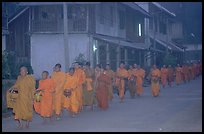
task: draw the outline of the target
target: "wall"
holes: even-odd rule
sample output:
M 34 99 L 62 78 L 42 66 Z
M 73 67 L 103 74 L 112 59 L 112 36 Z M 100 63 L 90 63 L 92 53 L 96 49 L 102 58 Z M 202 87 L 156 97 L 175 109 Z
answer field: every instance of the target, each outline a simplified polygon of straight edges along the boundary
M 31 37 L 31 64 L 33 68 L 34 72 L 34 76 L 38 79 L 42 77 L 41 76 L 42 71 L 47 70 L 51 74 L 53 68 L 56 63 L 60 63 L 62 66 L 62 71 L 65 71 L 65 67 L 64 48 L 64 43 L 63 34 L 33 34 Z M 69 66 L 74 62 L 75 57 L 79 55 L 79 53 L 83 53 L 87 58 L 88 56 L 88 52 L 89 52 L 88 48 L 89 40 L 88 36 L 85 34 L 70 34 L 72 35 L 68 35 L 69 53 L 70 58 L 69 61 L 70 61 Z
M 65 71 L 64 60 L 64 44 L 63 35 L 61 34 L 33 34 L 31 37 L 31 66 L 33 67 L 34 75 L 36 78 L 37 79 L 41 78 L 41 75 L 42 71 L 47 70 L 51 74 L 52 71 L 54 66 L 56 63 L 60 63 L 62 66 L 62 71 Z

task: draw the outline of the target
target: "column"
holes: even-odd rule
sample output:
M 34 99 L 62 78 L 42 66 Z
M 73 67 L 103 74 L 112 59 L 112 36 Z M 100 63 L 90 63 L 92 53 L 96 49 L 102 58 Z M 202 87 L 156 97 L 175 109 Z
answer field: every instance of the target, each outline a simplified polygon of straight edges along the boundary
M 119 67 L 120 61 L 120 46 L 117 46 L 117 69 Z
M 69 51 L 68 36 L 68 25 L 67 10 L 67 6 L 66 2 L 63 2 L 63 7 L 64 21 L 64 49 L 65 63 L 65 71 L 68 71 L 69 67 Z
M 109 63 L 110 65 L 110 58 L 109 45 L 110 44 L 106 43 L 106 64 Z
M 127 66 L 128 62 L 128 55 L 127 51 L 128 51 L 126 47 L 125 49 L 125 63 Z

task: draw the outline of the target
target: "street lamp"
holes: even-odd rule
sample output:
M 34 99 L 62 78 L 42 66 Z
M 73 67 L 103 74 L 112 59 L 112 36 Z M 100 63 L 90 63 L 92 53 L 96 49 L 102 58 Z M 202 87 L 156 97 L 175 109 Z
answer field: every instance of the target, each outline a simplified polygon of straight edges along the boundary
M 198 45 L 197 46 L 195 42 L 194 42 L 195 44 L 194 43 L 195 53 L 195 60 L 197 59 L 197 55 L 196 57 L 197 53 Z M 194 33 L 191 33 L 191 35 L 194 39 L 194 41 L 196 41 L 195 39 L 196 35 L 195 37 Z

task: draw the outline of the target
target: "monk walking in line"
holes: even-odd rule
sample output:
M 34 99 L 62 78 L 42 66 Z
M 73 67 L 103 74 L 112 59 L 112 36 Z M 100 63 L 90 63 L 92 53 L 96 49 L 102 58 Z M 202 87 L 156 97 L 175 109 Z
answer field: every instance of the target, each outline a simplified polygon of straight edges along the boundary
M 157 97 L 159 94 L 160 89 L 159 80 L 161 76 L 161 73 L 159 69 L 157 69 L 156 65 L 153 65 L 153 68 L 151 72 L 151 84 L 152 96 Z
M 85 83 L 83 85 L 83 106 L 90 106 L 90 109 L 93 110 L 94 104 L 96 102 L 95 99 L 96 99 L 94 95 L 95 91 L 94 86 L 94 79 L 95 75 L 94 73 L 94 69 L 90 67 L 90 62 L 87 62 L 84 70 L 85 74 Z
M 56 119 L 59 120 L 60 120 L 60 116 L 62 111 L 63 103 L 62 101 L 63 89 L 66 78 L 66 74 L 63 72 L 61 72 L 61 64 L 56 64 L 55 67 L 55 72 L 53 72 L 51 77 L 54 81 L 55 91 L 53 98 L 53 106 L 54 104 L 53 108 L 55 112 L 56 116 Z
M 74 74 L 78 79 L 78 83 L 77 81 L 78 85 L 76 90 L 77 92 L 77 96 L 79 103 L 79 108 L 78 112 L 81 112 L 83 108 L 83 98 L 81 97 L 83 97 L 82 93 L 83 95 L 82 86 L 85 81 L 85 74 L 83 69 L 79 67 L 79 63 L 77 62 L 75 62 L 74 65 L 75 70 Z
M 124 98 L 125 86 L 125 80 L 128 76 L 128 72 L 125 68 L 125 66 L 123 62 L 122 63 L 121 61 L 120 66 L 117 70 L 116 75 L 117 79 L 116 77 L 116 85 L 119 91 L 120 102 L 124 102 Z
M 176 71 L 176 83 L 177 85 L 181 84 L 181 77 L 182 69 L 179 64 L 177 64 Z
M 168 84 L 171 88 L 172 86 L 172 84 L 174 80 L 174 70 L 172 66 L 170 65 L 168 65 L 168 69 L 167 76 Z
M 106 64 L 106 73 L 109 77 L 111 82 L 108 86 L 108 95 L 109 101 L 112 101 L 113 97 L 113 86 L 115 79 L 115 72 L 110 68 L 110 64 Z
M 54 87 L 54 83 L 53 79 L 49 78 L 49 73 L 47 71 L 43 71 L 42 74 L 42 80 L 39 81 L 39 86 L 37 90 L 38 94 L 42 95 L 40 102 L 34 101 L 34 106 L 35 110 L 43 119 L 43 124 L 46 124 L 46 118 L 50 118 L 50 121 L 52 121 L 53 109 L 53 99 Z
M 23 120 L 27 122 L 26 123 L 25 127 L 28 128 L 29 128 L 29 122 L 32 121 L 33 113 L 33 104 L 35 89 L 35 80 L 33 76 L 29 75 L 28 76 L 28 71 L 26 67 L 24 66 L 20 68 L 20 74 L 17 79 L 16 83 L 10 88 L 8 92 L 12 90 L 14 90 L 19 93 L 18 94 L 18 95 L 13 106 L 13 111 L 15 120 L 18 120 L 19 125 L 18 128 L 21 129 L 23 128 Z
M 129 66 L 128 75 L 128 86 L 130 93 L 131 98 L 134 98 L 135 97 L 136 87 L 136 77 L 134 72 L 135 72 L 132 65 Z
M 163 88 L 165 88 L 167 81 L 168 69 L 167 70 L 166 65 L 162 65 L 164 66 L 161 68 L 161 80 Z
M 108 97 L 108 85 L 112 84 L 111 83 L 109 76 L 107 75 L 103 68 L 101 68 L 101 72 L 99 77 L 97 78 L 98 82 L 96 89 L 96 96 L 98 103 L 99 108 L 101 108 L 103 110 L 107 110 L 109 106 L 108 103 L 109 102 Z
M 142 96 L 141 95 L 143 91 L 143 86 L 142 88 L 144 77 L 145 77 L 145 73 L 144 69 L 141 68 L 139 64 L 135 73 L 136 79 L 136 93 L 138 96 Z
M 63 102 L 64 100 L 63 107 L 66 108 L 68 110 L 71 116 L 72 117 L 76 117 L 77 113 L 78 115 L 79 105 L 79 101 L 77 97 L 77 91 L 78 79 L 74 73 L 75 69 L 74 68 L 70 68 L 68 73 L 66 75 L 66 83 L 64 84 L 63 93 Z

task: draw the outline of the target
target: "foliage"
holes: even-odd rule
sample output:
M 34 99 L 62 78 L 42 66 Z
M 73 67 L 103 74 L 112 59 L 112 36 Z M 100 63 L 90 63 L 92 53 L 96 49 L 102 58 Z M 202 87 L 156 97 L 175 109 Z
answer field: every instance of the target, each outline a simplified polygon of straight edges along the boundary
M 16 56 L 14 52 L 10 51 L 8 51 L 4 50 L 2 54 L 2 78 L 5 79 L 16 79 L 19 74 L 19 70 L 21 66 L 26 66 L 28 68 L 28 72 L 29 74 L 33 74 L 33 70 L 31 65 L 30 64 L 30 63 L 25 62 L 21 63 L 17 63 L 15 62 L 16 60 Z
M 85 65 L 85 64 L 87 61 L 85 58 L 84 54 L 80 53 L 75 59 L 75 61 L 80 63 L 84 65 Z

